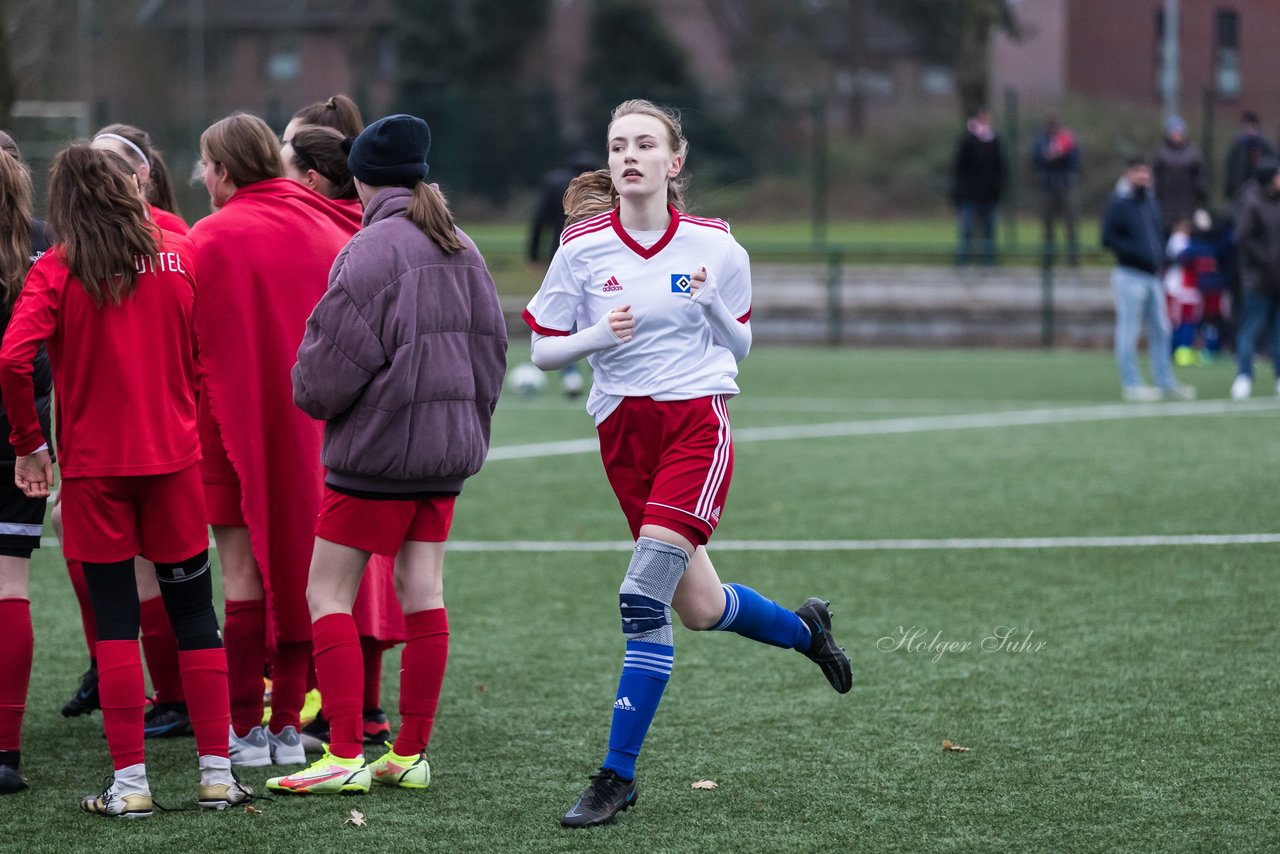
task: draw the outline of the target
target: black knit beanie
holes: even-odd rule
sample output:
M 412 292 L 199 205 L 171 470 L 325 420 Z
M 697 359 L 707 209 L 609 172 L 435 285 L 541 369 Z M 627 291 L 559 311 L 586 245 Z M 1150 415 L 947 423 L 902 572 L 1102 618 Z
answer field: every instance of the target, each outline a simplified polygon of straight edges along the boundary
M 420 118 L 404 114 L 397 114 L 382 118 L 369 125 L 353 142 L 348 157 L 348 165 L 352 175 L 368 186 L 395 186 L 409 184 L 427 177 L 429 167 L 426 161 L 431 141 L 431 134 L 427 123 Z

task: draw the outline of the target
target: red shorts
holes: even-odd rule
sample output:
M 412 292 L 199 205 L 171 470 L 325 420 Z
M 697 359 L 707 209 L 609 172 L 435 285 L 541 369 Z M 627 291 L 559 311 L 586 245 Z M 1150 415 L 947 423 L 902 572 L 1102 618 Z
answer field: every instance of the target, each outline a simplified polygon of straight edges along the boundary
M 211 412 L 207 393 L 202 393 L 199 400 L 198 421 L 202 453 L 200 471 L 204 492 L 204 500 L 208 515 L 207 523 L 211 525 L 242 527 L 246 526 L 241 507 L 242 491 L 239 477 L 229 459 L 218 425 Z
M 660 402 L 647 397 L 626 397 L 598 428 L 605 472 L 625 515 L 633 537 L 638 537 L 642 524 L 657 524 L 682 534 L 696 545 L 705 545 L 720 520 L 732 477 L 733 451 L 729 418 L 725 399 L 718 395 L 688 400 Z
M 62 547 L 65 558 L 93 563 L 116 563 L 139 555 L 158 563 L 179 563 L 207 549 L 209 540 L 198 464 L 176 472 L 157 475 L 64 478 L 61 495 L 64 534 Z
M 360 498 L 340 493 L 326 486 L 315 535 L 328 541 L 380 555 L 395 557 L 404 541 L 446 542 L 451 527 L 456 496 L 438 496 L 408 500 Z

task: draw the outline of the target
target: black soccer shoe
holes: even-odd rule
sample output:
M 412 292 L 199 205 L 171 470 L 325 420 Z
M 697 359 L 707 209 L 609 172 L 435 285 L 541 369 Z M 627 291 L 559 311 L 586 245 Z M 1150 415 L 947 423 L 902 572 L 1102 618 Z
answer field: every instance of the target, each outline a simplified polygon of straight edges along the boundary
M 98 687 L 98 672 L 95 664 L 91 664 L 90 668 L 82 675 L 79 686 L 76 691 L 61 709 L 61 714 L 65 717 L 73 717 L 90 713 L 101 708 Z
M 28 788 L 28 784 L 26 780 L 17 769 L 7 765 L 0 765 L 0 795 L 11 794 L 19 792 Z
M 638 796 L 638 790 L 635 780 L 624 780 L 611 769 L 603 768 L 592 777 L 588 786 L 572 809 L 563 816 L 560 822 L 563 827 L 576 828 L 597 826 L 609 823 L 619 814 L 635 804 Z
M 175 703 L 156 704 L 144 715 L 144 737 L 149 739 L 190 736 L 193 732 L 186 703 Z
M 810 597 L 795 612 L 810 630 L 812 640 L 810 649 L 803 654 L 818 664 L 833 688 L 840 694 L 849 693 L 853 684 L 850 660 L 843 648 L 839 647 L 831 634 L 831 616 L 828 602 L 816 597 Z

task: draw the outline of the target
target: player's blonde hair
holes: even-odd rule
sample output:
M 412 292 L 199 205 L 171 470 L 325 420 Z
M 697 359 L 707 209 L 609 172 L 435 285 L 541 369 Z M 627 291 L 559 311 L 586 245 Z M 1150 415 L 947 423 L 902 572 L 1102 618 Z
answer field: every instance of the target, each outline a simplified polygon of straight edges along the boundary
M 668 133 L 668 142 L 672 153 L 683 160 L 687 158 L 689 144 L 683 134 L 679 112 L 673 108 L 663 107 L 644 99 L 631 99 L 621 103 L 612 110 L 610 125 L 626 115 L 645 115 L 656 119 L 664 125 Z M 684 192 L 689 180 L 683 169 L 680 174 L 668 181 L 668 203 L 679 211 L 685 211 Z
M 614 187 L 608 168 L 581 173 L 571 181 L 563 197 L 562 203 L 566 216 L 564 225 L 568 226 L 602 212 L 612 210 L 618 204 L 618 195 Z

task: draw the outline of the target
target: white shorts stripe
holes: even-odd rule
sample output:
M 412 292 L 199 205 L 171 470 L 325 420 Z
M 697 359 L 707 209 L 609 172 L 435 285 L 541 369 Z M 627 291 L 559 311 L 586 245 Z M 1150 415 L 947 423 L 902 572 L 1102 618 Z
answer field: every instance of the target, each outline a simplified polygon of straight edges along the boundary
M 722 483 L 728 466 L 731 446 L 731 429 L 723 396 L 715 394 L 712 398 L 712 408 L 719 420 L 717 444 L 707 478 L 695 508 L 695 514 L 705 519 L 711 519 L 714 501 Z
M 43 524 L 4 523 L 0 523 L 0 535 L 40 536 L 42 532 Z

